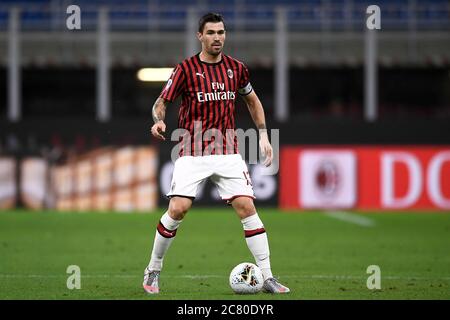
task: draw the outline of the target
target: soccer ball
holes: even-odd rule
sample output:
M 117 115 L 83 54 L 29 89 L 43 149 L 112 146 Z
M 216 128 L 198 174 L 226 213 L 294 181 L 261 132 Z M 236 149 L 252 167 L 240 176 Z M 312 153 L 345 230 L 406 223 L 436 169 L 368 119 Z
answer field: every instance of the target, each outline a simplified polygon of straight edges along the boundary
M 262 289 L 264 280 L 261 270 L 259 267 L 252 263 L 245 262 L 239 264 L 235 267 L 233 269 L 230 274 L 229 281 L 231 287 L 234 292 L 240 294 L 251 294 L 259 292 Z

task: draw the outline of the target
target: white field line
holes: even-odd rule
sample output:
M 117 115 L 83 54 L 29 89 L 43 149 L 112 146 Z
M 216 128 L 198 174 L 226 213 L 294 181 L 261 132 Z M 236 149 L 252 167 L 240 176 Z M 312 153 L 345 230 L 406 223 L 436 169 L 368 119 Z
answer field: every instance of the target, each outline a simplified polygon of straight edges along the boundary
M 367 279 L 367 276 L 343 275 L 286 275 L 277 277 L 281 279 L 286 279 L 290 278 L 295 279 L 323 279 L 346 280 L 363 280 Z M 62 278 L 66 278 L 71 275 L 50 275 L 28 274 L 0 274 L 0 278 Z M 450 276 L 438 277 L 407 276 L 382 276 L 382 279 L 399 280 L 450 280 Z M 81 278 L 140 278 L 140 275 L 107 274 L 93 274 L 85 275 L 81 274 Z M 220 278 L 224 279 L 229 277 L 224 275 L 164 275 L 164 278 L 182 278 L 195 279 L 216 278 Z
M 65 278 L 71 275 L 70 274 L 64 275 L 44 275 L 32 274 L 28 275 L 26 274 L 22 275 L 14 274 L 0 274 L 0 278 Z M 95 274 L 85 275 L 81 274 L 81 278 L 132 278 L 141 277 L 138 275 L 134 275 L 112 274 Z M 209 278 L 221 278 L 226 276 L 214 275 L 178 275 L 180 276 L 174 275 L 166 275 L 163 277 L 170 278 L 188 278 L 192 279 Z
M 330 211 L 324 213 L 325 215 L 336 219 L 355 224 L 365 227 L 373 227 L 377 224 L 372 219 L 360 215 L 347 212 L 343 211 Z

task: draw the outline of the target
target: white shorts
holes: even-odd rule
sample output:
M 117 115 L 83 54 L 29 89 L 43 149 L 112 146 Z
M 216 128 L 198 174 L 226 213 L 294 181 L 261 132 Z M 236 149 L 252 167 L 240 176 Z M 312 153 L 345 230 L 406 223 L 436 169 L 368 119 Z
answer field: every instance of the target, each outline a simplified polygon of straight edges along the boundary
M 205 180 L 209 178 L 216 184 L 221 198 L 229 203 L 235 198 L 241 196 L 246 196 L 255 199 L 252 185 L 247 166 L 240 154 L 232 154 L 230 155 L 187 156 L 179 157 L 175 162 L 170 192 L 167 193 L 167 197 L 180 196 L 195 198 L 197 193 L 198 186 Z

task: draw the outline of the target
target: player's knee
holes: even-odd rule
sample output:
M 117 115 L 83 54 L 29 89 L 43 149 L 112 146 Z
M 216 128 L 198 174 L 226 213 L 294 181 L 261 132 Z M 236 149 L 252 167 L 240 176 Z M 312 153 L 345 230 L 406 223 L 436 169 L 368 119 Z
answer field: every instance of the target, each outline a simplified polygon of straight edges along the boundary
M 234 200 L 232 204 L 238 214 L 241 218 L 244 218 L 252 215 L 256 213 L 256 209 L 255 207 L 252 199 L 245 197 L 239 197 Z
M 189 209 L 185 206 L 178 204 L 174 204 L 169 207 L 169 214 L 172 219 L 177 220 L 182 220 L 187 212 L 188 210 Z
M 178 220 L 182 220 L 187 212 L 190 208 L 191 204 L 187 201 L 184 201 L 179 199 L 177 200 L 173 199 L 170 201 L 169 208 L 169 214 L 173 219 Z

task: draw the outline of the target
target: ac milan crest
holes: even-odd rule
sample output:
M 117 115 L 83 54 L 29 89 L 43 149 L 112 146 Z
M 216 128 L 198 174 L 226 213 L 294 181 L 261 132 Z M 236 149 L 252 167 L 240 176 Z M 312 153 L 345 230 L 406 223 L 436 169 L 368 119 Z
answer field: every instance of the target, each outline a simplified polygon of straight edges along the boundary
M 326 161 L 322 163 L 318 167 L 316 174 L 316 184 L 321 193 L 326 196 L 330 196 L 336 193 L 340 183 L 339 169 L 335 163 L 331 161 Z

